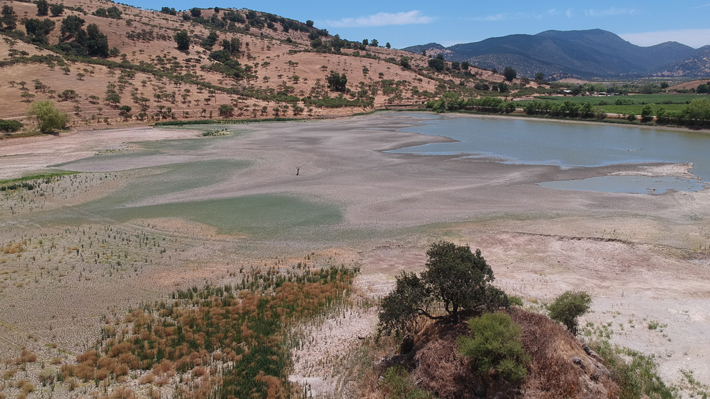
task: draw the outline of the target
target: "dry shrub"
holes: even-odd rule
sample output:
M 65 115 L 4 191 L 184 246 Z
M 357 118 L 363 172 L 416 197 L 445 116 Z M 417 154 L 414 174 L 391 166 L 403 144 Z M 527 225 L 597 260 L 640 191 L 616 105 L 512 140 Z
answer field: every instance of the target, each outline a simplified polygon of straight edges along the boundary
M 528 376 L 522 387 L 525 397 L 540 398 L 555 398 L 566 397 L 570 398 L 583 397 L 588 389 L 591 382 L 587 376 L 587 372 L 593 373 L 592 359 L 588 357 L 581 344 L 573 335 L 562 326 L 543 315 L 527 312 L 518 308 L 513 308 L 509 313 L 514 322 L 521 325 L 523 346 L 526 352 L 531 356 L 531 360 L 526 366 L 528 370 Z M 610 397 L 617 397 L 619 393 L 619 386 L 603 373 L 598 373 L 598 383 L 602 385 Z M 576 356 L 583 360 L 587 366 L 586 371 L 573 363 L 572 358 Z
M 136 397 L 133 391 L 129 389 L 122 387 L 117 387 L 108 397 L 108 399 L 135 399 Z M 105 399 L 106 397 L 101 398 Z
M 199 367 L 195 367 L 192 371 L 192 375 L 196 377 L 200 377 L 205 375 L 206 373 L 207 375 L 207 369 L 203 366 L 197 366 Z
M 58 365 L 62 363 L 62 362 L 61 358 L 55 357 L 51 359 L 50 362 L 53 365 Z
M 15 375 L 17 371 L 17 369 L 11 369 L 9 370 L 8 370 L 3 373 L 3 378 L 6 380 L 12 379 Z
M 154 385 L 161 387 L 167 385 L 170 381 L 170 379 L 166 377 L 167 378 L 162 378 L 154 382 Z
M 153 367 L 153 373 L 157 376 L 161 376 L 166 373 L 170 372 L 174 367 L 174 363 L 167 359 L 163 359 L 160 363 L 155 364 Z
M 108 370 L 104 369 L 98 369 L 95 374 L 95 378 L 101 381 L 102 381 L 108 377 L 110 373 Z
M 419 365 L 412 374 L 413 379 L 420 381 L 419 385 L 424 389 L 433 392 L 441 399 L 468 398 L 473 398 L 473 387 L 478 378 L 474 376 L 466 358 L 458 353 L 456 345 L 456 339 L 459 335 L 470 334 L 467 324 L 452 325 L 436 324 L 427 327 L 420 336 L 420 341 L 416 344 L 420 348 L 415 355 L 416 363 Z
M 267 399 L 274 399 L 282 397 L 284 393 L 283 388 L 280 381 L 277 377 L 269 375 L 265 375 L 263 371 L 260 371 L 258 375 L 253 379 L 263 382 L 267 384 Z
M 21 353 L 20 359 L 21 363 L 28 363 L 35 362 L 37 359 L 37 355 L 27 350 L 22 350 Z
M 151 383 L 155 380 L 155 376 L 152 374 L 147 374 L 142 377 L 139 379 L 140 384 L 147 384 Z

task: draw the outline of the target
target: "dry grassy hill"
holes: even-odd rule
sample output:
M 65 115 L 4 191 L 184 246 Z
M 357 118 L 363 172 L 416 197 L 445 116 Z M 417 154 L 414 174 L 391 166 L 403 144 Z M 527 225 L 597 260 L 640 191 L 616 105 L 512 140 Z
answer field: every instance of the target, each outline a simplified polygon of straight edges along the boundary
M 77 127 L 165 120 L 180 120 L 230 118 L 316 117 L 353 114 L 393 104 L 404 105 L 421 104 L 448 86 L 472 87 L 477 80 L 502 81 L 503 77 L 489 71 L 472 68 L 466 74 L 450 70 L 438 73 L 427 66 L 428 57 L 397 50 L 370 46 L 348 41 L 339 52 L 328 46 L 338 40 L 325 31 L 269 14 L 256 13 L 245 10 L 201 10 L 201 18 L 183 18 L 191 11 L 179 11 L 173 15 L 131 7 L 101 0 L 63 0 L 64 12 L 58 16 L 39 16 L 35 3 L 3 0 L 0 6 L 11 6 L 18 18 L 16 31 L 4 30 L 0 36 L 0 118 L 26 121 L 26 113 L 31 101 L 50 99 L 55 101 L 61 110 L 71 115 L 71 126 Z M 56 44 L 72 42 L 72 37 L 61 38 L 62 21 L 69 16 L 77 16 L 85 21 L 83 28 L 95 23 L 107 39 L 113 55 L 107 58 L 70 56 L 57 50 Z M 238 39 L 242 47 L 231 54 L 231 60 L 239 62 L 242 76 L 236 77 L 213 69 L 224 65 L 209 56 L 211 52 L 221 50 L 224 39 Z M 47 43 L 39 46 L 22 37 L 26 32 L 25 23 L 28 19 L 51 20 L 56 24 L 47 37 Z M 329 89 L 326 79 L 332 71 L 347 74 L 347 87 L 341 94 Z M 191 43 L 188 51 L 179 51 L 174 36 L 181 30 L 188 31 Z M 98 9 L 114 7 L 121 12 L 120 19 L 94 15 Z M 219 37 L 211 50 L 202 43 L 213 30 Z M 219 115 L 219 107 L 226 104 L 235 107 L 232 115 Z M 114 90 L 120 97 L 119 101 L 107 102 L 107 90 Z M 317 49 L 311 45 L 315 35 L 327 45 Z M 409 57 L 411 68 L 405 68 L 399 64 L 401 57 Z M 130 106 L 132 111 L 121 114 L 120 106 Z M 244 22 L 230 23 L 230 19 Z

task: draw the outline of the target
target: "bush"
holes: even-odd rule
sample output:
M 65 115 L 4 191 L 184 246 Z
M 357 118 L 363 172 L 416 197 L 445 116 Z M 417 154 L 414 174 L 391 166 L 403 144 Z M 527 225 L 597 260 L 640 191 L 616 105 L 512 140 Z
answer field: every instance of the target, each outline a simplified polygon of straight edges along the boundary
M 550 314 L 550 318 L 559 322 L 566 326 L 569 331 L 576 335 L 578 323 L 577 317 L 587 312 L 591 303 L 591 297 L 586 292 L 580 291 L 579 292 L 567 291 L 555 299 L 555 301 L 547 307 Z
M 46 100 L 48 101 L 36 101 L 31 104 L 28 113 L 28 117 L 35 118 L 42 133 L 50 133 L 57 130 L 62 129 L 65 127 L 67 120 L 67 115 L 56 109 L 52 101 Z
M 521 327 L 512 321 L 511 317 L 504 313 L 490 313 L 468 321 L 473 336 L 462 335 L 457 340 L 460 353 L 467 357 L 471 358 L 474 371 L 481 375 L 485 379 L 490 375 L 492 370 L 504 379 L 513 382 L 521 381 L 526 377 L 527 371 L 524 365 L 529 359 L 523 348 L 521 340 Z
M 21 129 L 23 125 L 19 122 L 14 120 L 4 120 L 0 119 L 0 131 L 9 132 L 15 132 Z

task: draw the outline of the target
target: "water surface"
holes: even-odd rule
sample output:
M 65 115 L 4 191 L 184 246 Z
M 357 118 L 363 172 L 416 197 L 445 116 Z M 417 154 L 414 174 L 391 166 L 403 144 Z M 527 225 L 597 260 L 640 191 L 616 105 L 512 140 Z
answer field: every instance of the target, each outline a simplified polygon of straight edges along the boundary
M 465 157 L 495 159 L 505 163 L 543 165 L 556 165 L 562 168 L 583 167 L 596 167 L 615 164 L 650 163 L 694 163 L 692 173 L 703 180 L 710 180 L 710 136 L 703 132 L 680 131 L 590 123 L 572 123 L 530 119 L 459 117 L 440 116 L 434 119 L 422 120 L 421 125 L 403 129 L 404 131 L 449 137 L 458 141 L 447 143 L 434 143 L 398 149 L 390 152 L 429 155 L 459 155 Z M 580 181 L 566 186 L 595 191 L 628 192 L 638 192 L 640 187 L 659 193 L 671 189 L 684 189 L 691 186 L 696 187 L 683 179 L 642 179 L 635 181 L 622 176 L 611 176 L 604 179 Z M 624 185 L 630 188 L 626 191 L 617 191 Z

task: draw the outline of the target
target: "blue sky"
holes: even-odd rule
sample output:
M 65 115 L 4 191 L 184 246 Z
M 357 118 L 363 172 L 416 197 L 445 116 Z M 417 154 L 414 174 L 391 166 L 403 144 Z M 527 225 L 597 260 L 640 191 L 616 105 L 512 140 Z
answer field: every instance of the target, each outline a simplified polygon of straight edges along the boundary
M 396 48 L 432 42 L 448 45 L 478 41 L 490 37 L 521 33 L 532 34 L 547 30 L 577 30 L 598 28 L 611 31 L 635 44 L 646 46 L 668 41 L 677 41 L 696 48 L 710 44 L 710 0 L 646 1 L 553 1 L 539 2 L 514 0 L 502 1 L 415 1 L 392 0 L 388 1 L 361 0 L 357 1 L 293 1 L 247 0 L 236 2 L 224 0 L 199 1 L 191 0 L 162 1 L 158 0 L 127 0 L 127 3 L 148 9 L 160 9 L 163 5 L 185 10 L 196 6 L 204 8 L 217 6 L 222 7 L 245 8 L 268 12 L 302 21 L 313 20 L 317 26 L 349 40 L 376 39 L 382 44 L 389 42 Z

